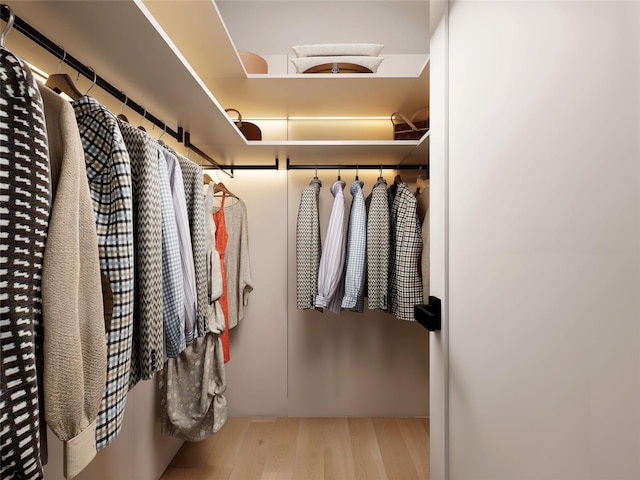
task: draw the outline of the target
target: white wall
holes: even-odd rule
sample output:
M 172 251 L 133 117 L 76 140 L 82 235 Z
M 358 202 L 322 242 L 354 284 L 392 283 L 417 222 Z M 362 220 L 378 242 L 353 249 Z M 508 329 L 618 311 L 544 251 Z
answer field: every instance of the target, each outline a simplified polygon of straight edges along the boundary
M 640 5 L 636 2 L 568 2 L 456 1 L 450 3 L 449 60 L 449 256 L 450 478 L 455 480 L 584 479 L 640 479 L 640 138 Z

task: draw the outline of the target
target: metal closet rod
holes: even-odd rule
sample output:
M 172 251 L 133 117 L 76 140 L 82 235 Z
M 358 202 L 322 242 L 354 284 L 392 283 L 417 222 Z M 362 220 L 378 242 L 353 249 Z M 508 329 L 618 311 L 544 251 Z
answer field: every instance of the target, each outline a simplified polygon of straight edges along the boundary
M 429 171 L 429 165 L 405 164 L 382 164 L 352 165 L 337 165 L 317 164 L 319 165 L 311 164 L 300 164 L 298 165 L 289 163 L 291 162 L 287 158 L 287 170 L 292 170 L 296 169 L 305 170 L 350 170 L 378 170 L 382 169 L 401 170 L 422 170 L 428 173 Z
M 149 113 L 139 104 L 130 99 L 125 93 L 111 84 L 101 77 L 96 74 L 94 70 L 88 67 L 72 56 L 63 48 L 53 42 L 15 14 L 15 18 L 13 27 L 28 38 L 55 56 L 91 81 L 95 80 L 95 84 L 158 127 L 179 142 L 183 142 L 183 128 L 179 126 L 174 130 L 168 127 L 166 123 Z M 9 18 L 9 6 L 5 4 L 0 4 L 0 6 L 5 8 L 0 8 L 0 16 L 4 21 L 8 22 Z

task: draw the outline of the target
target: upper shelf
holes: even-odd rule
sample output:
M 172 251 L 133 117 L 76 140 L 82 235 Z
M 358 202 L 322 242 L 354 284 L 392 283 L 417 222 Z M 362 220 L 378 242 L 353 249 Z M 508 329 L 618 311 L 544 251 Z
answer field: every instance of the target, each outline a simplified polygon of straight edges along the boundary
M 426 98 L 428 90 L 428 66 L 418 78 L 393 78 L 374 75 L 341 75 L 312 78 L 297 76 L 289 78 L 248 78 L 213 1 L 151 1 L 131 0 L 114 2 L 97 0 L 89 2 L 65 1 L 46 1 L 12 2 L 14 12 L 45 35 L 65 48 L 80 61 L 93 68 L 103 77 L 171 126 L 181 126 L 191 134 L 191 142 L 222 164 L 271 164 L 276 156 L 282 160 L 287 156 L 295 163 L 328 163 L 326 156 L 356 164 L 399 163 L 411 155 L 428 156 L 428 141 L 252 142 L 246 142 L 224 111 L 225 107 L 239 108 L 246 117 L 325 115 L 389 115 L 391 111 L 400 110 L 411 113 L 407 98 Z M 388 92 L 389 105 L 380 100 L 384 92 Z M 57 65 L 50 57 L 45 65 Z M 10 36 L 6 45 L 11 48 Z M 174 30 L 182 27 L 182 34 Z
M 184 2 L 179 0 L 159 1 L 143 0 L 144 6 L 152 17 L 171 39 L 208 88 L 222 105 L 238 109 L 248 118 L 274 118 L 321 116 L 390 116 L 395 110 L 410 113 L 428 104 L 429 78 L 428 62 L 424 62 L 414 75 L 400 76 L 393 74 L 307 74 L 247 75 L 218 9 L 213 1 L 189 2 L 189 8 L 184 8 Z M 287 52 L 282 52 L 285 59 Z

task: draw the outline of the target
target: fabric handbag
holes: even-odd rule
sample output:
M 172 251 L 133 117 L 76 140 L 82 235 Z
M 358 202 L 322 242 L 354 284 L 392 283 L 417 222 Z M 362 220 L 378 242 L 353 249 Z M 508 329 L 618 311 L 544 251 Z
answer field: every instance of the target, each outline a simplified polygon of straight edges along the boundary
M 417 110 L 408 118 L 400 112 L 394 112 L 391 116 L 391 121 L 394 127 L 394 140 L 419 140 L 429 129 L 429 107 L 427 106 Z
M 241 113 L 237 109 L 229 108 L 224 110 L 227 112 L 235 112 L 237 115 L 237 119 L 233 121 L 235 124 L 247 140 L 253 141 L 257 141 L 262 140 L 262 134 L 260 128 L 256 124 L 249 122 L 243 121 Z

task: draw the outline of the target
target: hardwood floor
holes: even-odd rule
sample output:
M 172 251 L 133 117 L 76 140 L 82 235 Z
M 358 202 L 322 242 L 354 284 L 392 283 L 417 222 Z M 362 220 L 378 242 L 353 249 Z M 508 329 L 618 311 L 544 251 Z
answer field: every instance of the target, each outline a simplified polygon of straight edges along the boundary
M 220 431 L 203 442 L 185 443 L 162 476 L 160 480 L 429 480 L 429 418 L 292 418 L 232 417 Z

